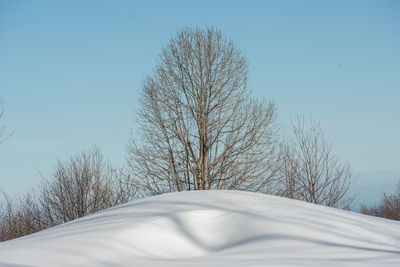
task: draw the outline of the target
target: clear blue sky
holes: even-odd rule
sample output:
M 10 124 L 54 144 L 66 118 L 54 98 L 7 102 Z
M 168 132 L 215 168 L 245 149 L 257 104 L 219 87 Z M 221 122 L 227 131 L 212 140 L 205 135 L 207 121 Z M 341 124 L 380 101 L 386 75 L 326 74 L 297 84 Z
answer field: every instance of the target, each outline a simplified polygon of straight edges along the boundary
M 23 192 L 30 186 L 35 186 L 41 179 L 40 172 L 45 176 L 51 175 L 56 158 L 63 159 L 95 143 L 101 147 L 105 155 L 116 165 L 124 164 L 125 148 L 131 129 L 135 127 L 135 113 L 141 80 L 151 72 L 161 48 L 177 30 L 184 26 L 216 26 L 236 43 L 250 62 L 250 84 L 256 96 L 264 96 L 276 102 L 280 122 L 285 128 L 290 118 L 300 114 L 310 114 L 321 123 L 322 128 L 332 141 L 334 150 L 341 159 L 350 163 L 356 172 L 379 170 L 400 169 L 400 1 L 161 1 L 0 1 L 0 96 L 6 103 L 6 113 L 1 123 L 15 134 L 0 146 L 0 188 L 7 192 Z

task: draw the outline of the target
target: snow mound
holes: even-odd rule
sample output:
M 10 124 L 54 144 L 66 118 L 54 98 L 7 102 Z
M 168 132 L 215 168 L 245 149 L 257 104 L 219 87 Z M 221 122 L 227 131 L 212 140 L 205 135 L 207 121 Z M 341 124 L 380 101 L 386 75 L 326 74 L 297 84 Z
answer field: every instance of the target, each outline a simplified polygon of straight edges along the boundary
M 25 237 L 0 243 L 0 266 L 14 267 L 43 266 L 110 266 L 114 267 L 133 266 L 323 266 L 400 266 L 400 222 L 382 219 L 278 197 L 254 193 L 231 191 L 199 191 L 167 194 L 149 198 L 116 207 Z

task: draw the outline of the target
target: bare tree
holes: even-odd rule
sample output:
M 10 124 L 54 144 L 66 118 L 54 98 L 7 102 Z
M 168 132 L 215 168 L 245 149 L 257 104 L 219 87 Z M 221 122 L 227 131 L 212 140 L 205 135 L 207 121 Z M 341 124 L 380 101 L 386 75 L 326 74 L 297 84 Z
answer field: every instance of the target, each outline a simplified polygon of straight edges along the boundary
M 46 225 L 52 226 L 60 224 L 128 201 L 133 198 L 134 193 L 127 185 L 122 170 L 112 168 L 110 164 L 105 161 L 97 146 L 82 152 L 82 154 L 71 157 L 69 161 L 65 162 L 58 161 L 56 165 L 56 170 L 52 178 L 44 181 L 41 187 L 40 205 Z
M 0 144 L 2 143 L 11 136 L 12 132 L 8 134 L 7 135 L 3 125 L 0 122 Z M 4 103 L 1 98 L 0 101 L 0 118 L 1 120 L 4 115 Z
M 271 191 L 275 169 L 275 108 L 272 103 L 251 100 L 247 84 L 247 61 L 233 43 L 225 38 L 220 31 L 213 28 L 201 29 L 184 28 L 175 35 L 162 51 L 159 61 L 152 74 L 144 80 L 142 94 L 140 99 L 142 106 L 139 112 L 139 121 L 140 131 L 137 136 L 132 136 L 129 142 L 127 160 L 133 174 L 134 182 L 148 194 L 157 194 L 165 192 L 188 190 L 229 189 L 260 191 Z
M 281 173 L 283 180 L 282 184 L 284 186 L 282 195 L 291 198 L 299 199 L 309 202 L 328 206 L 348 209 L 354 198 L 347 195 L 352 181 L 352 174 L 348 163 L 340 163 L 336 157 L 332 153 L 331 145 L 321 131 L 319 123 L 314 122 L 310 117 L 308 124 L 304 118 L 299 116 L 296 122 L 292 122 L 293 139 L 282 143 L 281 146 Z
M 377 206 L 373 207 L 366 207 L 365 205 L 361 205 L 361 213 L 369 215 L 374 216 L 400 221 L 400 181 L 397 185 L 396 192 L 395 192 L 391 194 L 384 194 L 381 201 L 380 202 Z

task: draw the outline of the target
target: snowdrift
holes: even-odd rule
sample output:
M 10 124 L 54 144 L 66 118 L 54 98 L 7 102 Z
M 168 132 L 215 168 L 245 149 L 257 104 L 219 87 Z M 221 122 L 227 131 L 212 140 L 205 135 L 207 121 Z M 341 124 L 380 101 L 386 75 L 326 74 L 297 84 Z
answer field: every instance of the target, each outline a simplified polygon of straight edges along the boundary
M 43 266 L 110 266 L 114 267 L 131 266 L 400 266 L 400 222 L 377 218 L 293 200 L 260 194 L 234 191 L 202 191 L 166 194 L 141 200 L 116 207 L 25 237 L 0 243 L 0 266 L 14 267 Z

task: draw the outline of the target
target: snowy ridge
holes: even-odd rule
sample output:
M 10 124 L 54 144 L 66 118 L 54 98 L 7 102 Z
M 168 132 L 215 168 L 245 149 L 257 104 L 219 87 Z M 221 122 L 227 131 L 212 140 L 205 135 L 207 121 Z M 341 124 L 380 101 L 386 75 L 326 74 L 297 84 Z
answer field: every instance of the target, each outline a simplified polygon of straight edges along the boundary
M 400 222 L 383 219 L 268 195 L 234 191 L 198 191 L 166 194 L 141 200 L 116 207 L 25 237 L 0 243 L 0 266 L 14 267 L 43 266 L 111 266 L 115 267 L 130 266 L 372 266 L 400 266 Z

